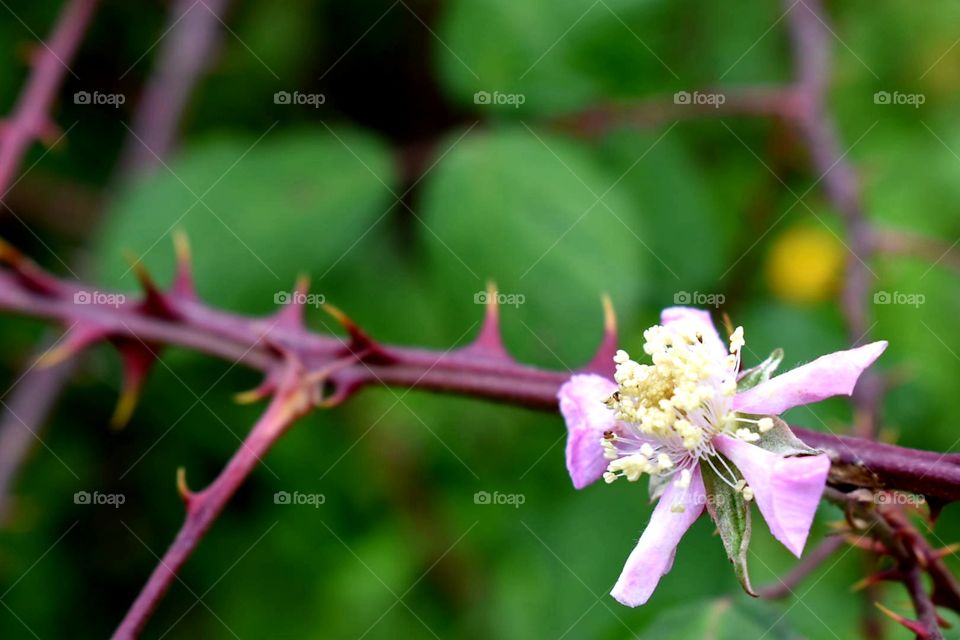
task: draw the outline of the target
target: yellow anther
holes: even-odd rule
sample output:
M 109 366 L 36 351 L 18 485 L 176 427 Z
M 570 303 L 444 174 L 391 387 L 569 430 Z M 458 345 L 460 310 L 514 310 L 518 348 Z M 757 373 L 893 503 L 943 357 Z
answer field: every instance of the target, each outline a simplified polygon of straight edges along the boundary
M 735 353 L 739 352 L 745 344 L 744 335 L 742 326 L 738 326 L 730 336 L 730 352 Z
M 668 455 L 664 453 L 660 453 L 657 458 L 657 465 L 658 471 L 662 472 L 670 469 L 674 466 L 673 463 Z
M 654 442 L 640 446 L 629 444 L 630 438 L 604 443 L 604 456 L 611 461 L 608 472 L 632 481 L 647 473 L 663 473 L 674 468 L 682 457 L 689 455 L 699 457 L 710 450 L 709 442 L 717 433 L 734 433 L 750 442 L 760 438 L 758 434 L 745 429 L 737 431 L 737 415 L 730 411 L 730 400 L 737 392 L 736 374 L 739 363 L 739 350 L 744 346 L 743 329 L 738 327 L 730 336 L 731 356 L 718 355 L 696 330 L 688 327 L 655 325 L 645 330 L 643 349 L 652 364 L 643 364 L 631 359 L 627 352 L 619 350 L 613 359 L 616 364 L 614 378 L 619 388 L 606 402 L 617 420 L 627 424 L 641 442 L 649 438 Z M 650 446 L 661 442 L 664 446 Z

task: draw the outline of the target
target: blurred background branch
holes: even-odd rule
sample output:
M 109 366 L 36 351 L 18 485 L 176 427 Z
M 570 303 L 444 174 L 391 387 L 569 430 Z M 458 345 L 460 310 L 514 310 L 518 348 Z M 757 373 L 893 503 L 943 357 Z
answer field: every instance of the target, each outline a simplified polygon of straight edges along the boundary
M 214 59 L 219 35 L 220 16 L 228 0 L 207 0 L 206 2 L 180 1 L 171 6 L 166 38 L 161 41 L 159 55 L 136 111 L 123 153 L 116 169 L 117 189 L 151 170 L 168 158 L 192 90 Z M 33 365 L 55 346 L 54 335 L 42 339 L 25 369 L 12 387 L 11 396 L 4 406 L 0 423 L 0 527 L 9 519 L 14 486 L 29 452 L 40 442 L 37 434 L 44 426 L 75 366 L 75 361 L 66 361 L 53 366 L 38 369 Z M 5 183 L 3 179 L 12 180 L 28 148 L 30 131 L 41 131 L 35 123 L 46 123 L 45 127 L 52 127 L 49 112 L 55 96 L 92 15 L 97 1 L 83 1 L 68 3 L 53 34 L 38 52 L 39 58 L 7 131 L 9 139 L 4 138 L 5 129 L 0 129 L 0 191 L 8 194 L 12 186 Z M 96 224 L 91 220 L 81 220 L 79 228 L 89 228 Z M 74 209 L 69 217 L 76 223 L 78 211 Z M 55 189 L 63 193 L 68 185 L 57 185 Z M 80 273 L 87 270 L 75 265 Z M 100 209 L 99 202 L 91 208 Z

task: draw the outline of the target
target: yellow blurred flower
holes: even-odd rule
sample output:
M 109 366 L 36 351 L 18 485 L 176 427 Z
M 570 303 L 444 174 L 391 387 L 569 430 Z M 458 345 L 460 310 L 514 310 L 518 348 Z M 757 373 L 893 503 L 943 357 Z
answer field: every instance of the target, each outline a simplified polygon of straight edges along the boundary
M 809 303 L 821 301 L 834 295 L 839 284 L 844 264 L 845 250 L 837 238 L 828 230 L 820 226 L 802 226 L 790 229 L 775 240 L 766 261 L 765 272 L 768 285 L 774 294 L 785 301 L 797 303 Z

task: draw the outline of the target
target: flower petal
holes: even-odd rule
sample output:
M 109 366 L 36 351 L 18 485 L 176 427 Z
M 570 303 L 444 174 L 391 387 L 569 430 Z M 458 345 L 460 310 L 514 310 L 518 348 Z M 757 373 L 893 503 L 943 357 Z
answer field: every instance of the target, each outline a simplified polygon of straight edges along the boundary
M 830 460 L 826 455 L 785 457 L 767 451 L 757 446 L 729 436 L 719 435 L 712 440 L 716 449 L 732 461 L 753 491 L 756 502 L 773 535 L 799 558 L 802 553 L 815 513 L 823 492 L 830 466 Z
M 560 389 L 558 395 L 561 412 L 567 425 L 568 435 L 566 450 L 566 458 L 567 468 L 576 489 L 581 489 L 601 477 L 607 468 L 608 462 L 604 457 L 601 442 L 604 432 L 612 430 L 617 426 L 613 412 L 602 403 L 608 397 L 617 389 L 616 383 L 599 375 L 589 374 L 573 375 Z
M 861 373 L 877 359 L 887 347 L 887 341 L 879 341 L 854 349 L 832 353 L 773 378 L 737 395 L 732 404 L 735 410 L 751 414 L 778 415 L 790 408 L 819 401 L 835 395 L 851 395 Z
M 693 469 L 690 486 L 681 490 L 672 481 L 662 495 L 638 543 L 628 558 L 621 574 L 611 593 L 614 598 L 626 606 L 635 607 L 646 603 L 662 577 L 671 570 L 677 545 L 684 534 L 703 511 L 706 503 L 706 495 L 699 467 Z M 685 509 L 681 512 L 673 511 L 674 505 L 682 505 Z
M 713 323 L 710 315 L 707 311 L 690 307 L 667 307 L 661 313 L 661 324 L 665 327 L 687 329 L 699 332 L 710 349 L 715 352 L 716 358 L 725 358 L 729 352 L 728 348 L 720 337 Z

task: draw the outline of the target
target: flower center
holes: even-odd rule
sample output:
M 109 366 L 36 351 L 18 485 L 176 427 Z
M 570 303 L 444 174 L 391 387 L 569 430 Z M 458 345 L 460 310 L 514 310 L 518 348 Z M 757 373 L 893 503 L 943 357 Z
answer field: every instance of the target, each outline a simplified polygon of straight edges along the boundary
M 638 364 L 622 349 L 615 355 L 617 391 L 605 401 L 620 424 L 617 429 L 606 434 L 602 441 L 606 457 L 610 462 L 605 478 L 608 483 L 621 476 L 635 482 L 644 474 L 663 476 L 679 473 L 678 486 L 689 484 L 692 467 L 703 457 L 717 455 L 711 440 L 716 434 L 725 433 L 750 441 L 760 439 L 758 434 L 746 428 L 735 428 L 739 421 L 754 423 L 764 432 L 773 426 L 769 418 L 756 421 L 739 417 L 730 409 L 736 392 L 741 350 L 744 344 L 742 327 L 738 327 L 730 336 L 729 354 L 720 354 L 697 330 L 656 325 L 644 331 L 644 351 L 651 359 L 652 365 Z

